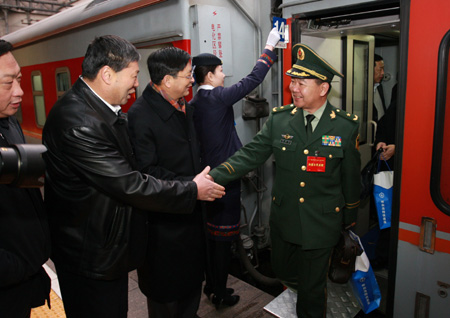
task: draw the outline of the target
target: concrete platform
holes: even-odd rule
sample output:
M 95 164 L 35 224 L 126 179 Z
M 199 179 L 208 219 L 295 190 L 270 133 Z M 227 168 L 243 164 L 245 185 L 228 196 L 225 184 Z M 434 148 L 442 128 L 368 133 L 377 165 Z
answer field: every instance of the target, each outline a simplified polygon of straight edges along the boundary
M 233 288 L 236 294 L 241 296 L 239 303 L 232 307 L 228 307 L 217 310 L 213 304 L 202 293 L 200 307 L 197 313 L 200 318 L 272 318 L 276 317 L 287 318 L 296 318 L 295 310 L 296 294 L 287 289 L 276 298 L 253 286 L 230 275 L 228 279 L 228 287 Z M 327 318 L 352 318 L 360 309 L 348 283 L 343 285 L 333 283 L 328 281 L 328 291 Z M 51 297 L 52 309 L 50 310 L 46 305 L 32 310 L 31 318 L 65 318 L 64 307 L 62 302 L 56 273 L 54 271 L 54 267 L 51 261 L 44 265 L 52 280 L 52 290 Z M 146 302 L 146 298 L 140 291 L 138 285 L 137 271 L 129 272 L 129 301 L 128 318 L 148 318 Z
M 234 306 L 216 310 L 215 306 L 202 294 L 200 306 L 197 315 L 202 318 L 262 318 L 273 318 L 273 316 L 264 310 L 263 307 L 272 301 L 274 297 L 230 275 L 228 281 L 228 287 L 235 288 L 235 293 L 239 294 L 241 298 L 238 304 Z M 56 273 L 52 262 L 48 261 L 45 267 L 52 281 L 51 304 L 51 310 L 45 305 L 32 310 L 31 318 L 66 318 Z M 128 306 L 128 318 L 148 318 L 146 301 L 146 297 L 140 292 L 138 285 L 137 273 L 134 271 L 129 273 L 129 284 L 128 289 L 129 295 Z

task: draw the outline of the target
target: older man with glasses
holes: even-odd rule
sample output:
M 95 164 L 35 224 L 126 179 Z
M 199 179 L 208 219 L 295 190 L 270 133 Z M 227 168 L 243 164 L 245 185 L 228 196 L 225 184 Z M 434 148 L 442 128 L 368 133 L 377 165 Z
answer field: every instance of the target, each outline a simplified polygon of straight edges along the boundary
M 139 170 L 158 178 L 168 180 L 191 180 L 200 170 L 200 154 L 192 117 L 193 109 L 186 103 L 184 96 L 188 95 L 194 81 L 190 54 L 180 49 L 169 47 L 154 52 L 148 57 L 147 64 L 151 79 L 144 91 L 130 109 L 128 115 L 131 140 L 134 147 Z M 148 226 L 150 231 L 146 261 L 138 271 L 140 289 L 148 298 L 149 317 L 155 318 L 186 317 L 195 317 L 200 301 L 202 280 L 204 279 L 205 239 L 202 204 L 199 200 L 192 214 L 167 216 L 157 212 L 149 214 Z

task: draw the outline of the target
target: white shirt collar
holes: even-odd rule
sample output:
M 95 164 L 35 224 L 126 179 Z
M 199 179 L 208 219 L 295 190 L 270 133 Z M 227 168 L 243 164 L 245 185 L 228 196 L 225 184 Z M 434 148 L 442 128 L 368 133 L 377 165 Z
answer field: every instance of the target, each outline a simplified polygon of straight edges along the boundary
M 117 115 L 119 114 L 117 113 L 121 110 L 121 106 L 120 105 L 116 105 L 114 106 L 105 101 L 102 97 L 97 94 L 84 80 L 81 75 L 80 78 L 89 88 L 95 95 L 105 103 L 108 108 L 109 108 Z
M 198 90 L 203 89 L 207 90 L 211 90 L 215 88 L 216 87 L 210 86 L 212 85 L 208 85 L 204 84 L 206 85 L 202 85 L 198 87 Z
M 374 83 L 374 92 L 375 92 L 377 88 L 381 83 Z

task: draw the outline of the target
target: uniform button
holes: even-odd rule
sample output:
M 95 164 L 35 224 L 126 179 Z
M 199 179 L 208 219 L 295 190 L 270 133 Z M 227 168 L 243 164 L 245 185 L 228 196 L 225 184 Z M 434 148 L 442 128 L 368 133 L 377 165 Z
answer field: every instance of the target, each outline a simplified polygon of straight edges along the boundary
M 308 149 L 305 149 L 304 152 L 305 155 L 309 154 L 309 153 Z
M 338 208 L 337 206 L 335 209 L 336 212 L 339 212 L 340 210 L 339 206 Z
M 300 182 L 300 186 L 303 187 L 305 187 L 305 182 Z
M 275 201 L 275 197 L 273 197 L 273 201 Z
M 282 147 L 282 150 L 285 151 L 286 149 L 286 147 Z
M 331 153 L 329 156 L 329 158 L 332 158 L 333 157 Z
M 299 199 L 300 203 L 304 203 L 305 199 L 304 201 L 304 198 L 301 198 Z
M 302 166 L 301 169 L 303 171 L 307 170 L 306 169 L 306 166 Z

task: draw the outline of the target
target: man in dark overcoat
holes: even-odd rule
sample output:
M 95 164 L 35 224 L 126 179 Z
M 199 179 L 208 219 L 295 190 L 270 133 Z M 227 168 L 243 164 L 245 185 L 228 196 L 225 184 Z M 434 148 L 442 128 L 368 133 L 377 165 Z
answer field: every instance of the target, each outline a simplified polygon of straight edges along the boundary
M 262 164 L 273 154 L 275 159 L 275 177 L 272 193 L 270 224 L 272 248 L 272 266 L 276 275 L 284 285 L 298 292 L 296 311 L 299 317 L 324 317 L 326 313 L 326 288 L 329 260 L 332 249 L 337 243 L 343 226 L 355 223 L 360 191 L 360 155 L 358 149 L 358 131 L 359 125 L 357 116 L 334 107 L 326 100 L 333 75 L 343 76 L 308 46 L 298 43 L 293 48 L 297 61 L 287 73 L 292 79 L 289 86 L 294 104 L 274 108 L 262 129 L 251 142 L 242 148 L 220 166 L 212 170 L 210 174 L 218 184 L 225 184 L 242 176 Z
M 50 255 L 50 234 L 41 194 L 39 189 L 20 188 L 16 185 L 0 184 L 0 317 L 23 318 L 30 316 L 31 308 L 42 306 L 49 297 L 50 287 L 50 279 L 42 266 L 48 259 Z M 21 104 L 23 93 L 20 83 L 22 77 L 20 67 L 11 52 L 13 46 L 8 42 L 0 39 L 0 147 L 9 147 L 13 144 L 24 144 L 25 140 L 22 130 L 15 115 Z M 0 164 L 0 177 L 4 173 L 6 178 L 9 172 Z
M 184 98 L 194 82 L 190 55 L 181 49 L 169 47 L 154 52 L 149 56 L 147 62 L 151 80 L 142 94 L 128 111 L 131 140 L 136 154 L 138 170 L 164 180 L 191 180 L 200 170 L 200 152 L 193 121 L 193 107 L 187 104 Z M 195 317 L 200 301 L 201 289 L 205 268 L 205 233 L 201 202 L 199 201 L 191 214 L 179 215 L 169 215 L 156 212 L 149 214 L 149 242 L 145 264 L 138 271 L 140 289 L 148 298 L 149 317 L 161 317 L 165 318 L 176 317 Z

